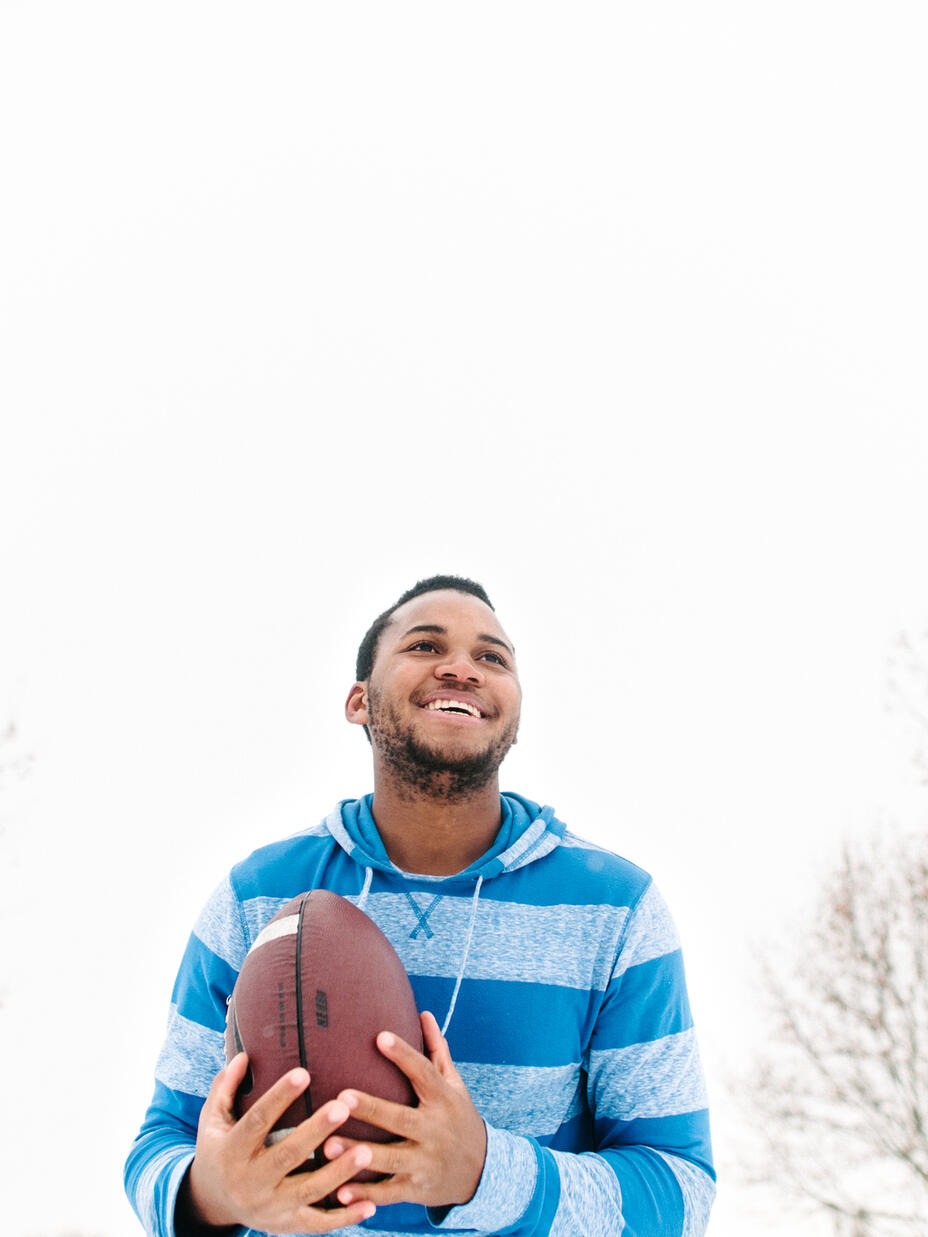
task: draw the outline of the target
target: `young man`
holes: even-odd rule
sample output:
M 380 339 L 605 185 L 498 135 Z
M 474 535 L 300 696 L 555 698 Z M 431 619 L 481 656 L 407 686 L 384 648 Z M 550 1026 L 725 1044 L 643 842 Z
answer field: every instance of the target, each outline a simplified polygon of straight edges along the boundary
M 647 873 L 569 833 L 549 809 L 498 789 L 498 768 L 517 735 L 522 696 L 513 649 L 481 585 L 442 575 L 419 583 L 376 620 L 362 642 L 345 716 L 368 732 L 374 763 L 374 795 L 342 802 L 319 827 L 253 853 L 218 888 L 194 928 L 178 977 L 153 1102 L 126 1164 L 126 1190 L 149 1234 L 167 1237 L 216 1232 L 298 1233 L 383 1231 L 402 1234 L 442 1231 L 536 1237 L 547 1234 L 697 1237 L 705 1231 L 714 1190 L 706 1101 L 676 932 Z M 279 1141 L 266 1145 L 266 1133 L 310 1081 L 304 1069 L 287 1074 L 238 1122 L 233 1116 L 233 1097 L 248 1068 L 244 1053 L 222 1069 L 226 1001 L 249 946 L 276 911 L 301 891 L 326 887 L 360 904 L 392 941 L 412 978 L 428 1057 L 389 1034 L 378 1037 L 378 1049 L 409 1076 L 420 1102 L 412 1109 L 349 1089 Z M 353 1143 L 337 1132 L 350 1113 L 397 1136 L 386 1144 Z M 289 1175 L 321 1145 L 329 1162 L 318 1171 Z M 372 1182 L 346 1184 L 363 1166 L 387 1176 Z M 341 1207 L 323 1210 L 321 1202 L 335 1191 Z

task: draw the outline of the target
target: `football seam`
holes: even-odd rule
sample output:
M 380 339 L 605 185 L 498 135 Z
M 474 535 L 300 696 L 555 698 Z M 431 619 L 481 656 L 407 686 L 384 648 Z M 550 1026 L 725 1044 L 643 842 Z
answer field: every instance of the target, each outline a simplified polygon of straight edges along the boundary
M 300 1063 L 303 1068 L 308 1070 L 306 1048 L 304 1034 L 302 979 L 302 946 L 304 913 L 308 897 L 308 892 L 302 896 L 299 909 L 296 938 L 295 961 L 295 989 L 298 1047 Z M 310 1086 L 304 1093 L 304 1098 L 307 1118 L 312 1114 L 312 1108 L 310 1100 Z

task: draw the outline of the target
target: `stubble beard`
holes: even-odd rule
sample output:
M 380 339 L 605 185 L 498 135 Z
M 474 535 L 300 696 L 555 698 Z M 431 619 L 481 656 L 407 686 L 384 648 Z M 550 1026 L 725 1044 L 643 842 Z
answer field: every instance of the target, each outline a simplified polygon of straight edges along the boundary
M 420 742 L 410 727 L 404 724 L 394 709 L 382 700 L 375 690 L 368 692 L 369 726 L 373 742 L 379 755 L 395 777 L 400 791 L 404 790 L 412 797 L 425 797 L 450 801 L 464 800 L 484 788 L 494 779 L 503 760 L 516 738 L 518 718 L 484 749 L 458 754 L 438 746 L 433 747 Z

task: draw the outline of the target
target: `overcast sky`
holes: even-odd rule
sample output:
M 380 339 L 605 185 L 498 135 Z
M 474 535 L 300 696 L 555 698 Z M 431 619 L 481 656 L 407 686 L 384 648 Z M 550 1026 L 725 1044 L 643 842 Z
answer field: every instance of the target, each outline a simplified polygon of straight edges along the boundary
M 917 3 L 497 4 L 6 4 L 0 6 L 0 241 L 4 360 L 0 369 L 0 727 L 14 719 L 32 774 L 3 791 L 2 999 L 6 1229 L 24 1237 L 130 1237 L 139 1231 L 121 1192 L 121 1161 L 146 1107 L 174 972 L 198 907 L 234 860 L 372 787 L 367 744 L 342 718 L 358 641 L 372 618 L 419 576 L 451 570 L 483 581 L 518 649 L 525 699 L 521 740 L 503 767 L 503 787 L 552 804 L 573 829 L 652 870 L 681 928 L 716 1117 L 717 1153 L 727 1187 L 740 1137 L 729 1070 L 763 1047 L 749 992 L 751 943 L 801 941 L 801 920 L 842 835 L 925 818 L 903 733 L 886 709 L 886 665 L 900 632 L 927 628 L 928 422 L 926 415 L 926 17 Z M 815 1232 L 731 1187 L 722 1189 L 710 1237 Z

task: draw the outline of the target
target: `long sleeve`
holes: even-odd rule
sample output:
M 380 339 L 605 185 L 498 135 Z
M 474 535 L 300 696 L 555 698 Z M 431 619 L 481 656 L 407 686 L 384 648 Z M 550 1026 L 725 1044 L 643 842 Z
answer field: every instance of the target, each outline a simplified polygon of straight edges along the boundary
M 149 1237 L 174 1237 L 174 1210 L 178 1189 L 193 1157 L 199 1114 L 214 1076 L 225 1064 L 223 1039 L 226 1015 L 226 1002 L 247 949 L 239 905 L 227 880 L 211 896 L 191 934 L 174 987 L 164 1044 L 156 1066 L 154 1095 L 140 1131 L 130 1151 L 125 1168 L 125 1191 Z
M 629 916 L 609 983 L 596 1019 L 585 1062 L 586 1099 L 592 1118 L 594 1151 L 577 1154 L 544 1147 L 535 1140 L 488 1127 L 488 1151 L 483 1177 L 474 1198 L 466 1205 L 430 1215 L 436 1228 L 537 1237 L 585 1233 L 631 1237 L 700 1237 L 705 1232 L 715 1191 L 704 1082 L 690 1011 L 678 938 L 666 905 L 650 884 Z

